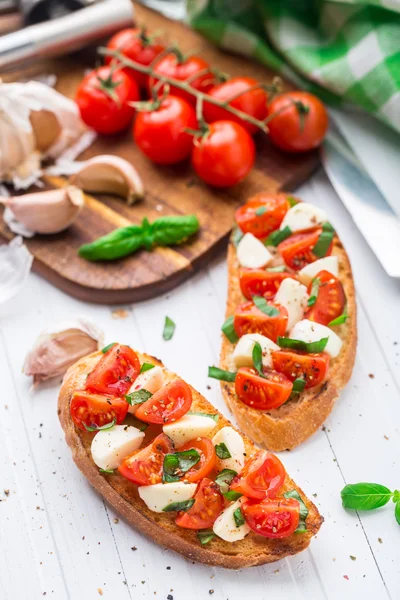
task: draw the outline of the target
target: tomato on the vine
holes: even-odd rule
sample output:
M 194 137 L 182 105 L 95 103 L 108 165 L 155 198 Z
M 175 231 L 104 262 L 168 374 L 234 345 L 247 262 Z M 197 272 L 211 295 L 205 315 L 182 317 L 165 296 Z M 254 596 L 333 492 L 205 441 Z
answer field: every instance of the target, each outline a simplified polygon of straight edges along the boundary
M 278 229 L 285 215 L 290 207 L 286 194 L 273 194 L 262 192 L 252 197 L 244 204 L 238 208 L 235 215 L 237 224 L 244 233 L 251 233 L 258 238 L 262 238 L 266 237 L 275 230 Z
M 298 526 L 300 518 L 300 505 L 297 499 L 291 498 L 266 498 L 261 503 L 245 502 L 242 506 L 242 511 L 246 521 L 251 530 L 262 536 L 275 539 L 288 537 L 294 533 Z
M 277 408 L 286 402 L 289 398 L 293 388 L 292 382 L 283 374 L 271 369 L 263 368 L 263 377 L 253 368 L 243 367 L 238 370 L 235 381 L 235 391 L 237 396 L 243 403 L 252 408 L 259 410 L 269 410 Z

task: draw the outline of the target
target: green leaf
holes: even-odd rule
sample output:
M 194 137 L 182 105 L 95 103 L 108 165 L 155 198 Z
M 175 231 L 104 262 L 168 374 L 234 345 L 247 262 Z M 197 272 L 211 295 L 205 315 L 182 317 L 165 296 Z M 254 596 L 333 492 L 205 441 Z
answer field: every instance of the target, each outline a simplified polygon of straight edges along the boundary
M 165 455 L 163 463 L 163 482 L 169 482 L 178 481 L 181 476 L 200 461 L 200 455 L 198 451 L 194 449 L 188 449 L 190 450 Z
M 214 414 L 205 413 L 197 411 L 188 411 L 187 415 L 188 414 L 191 415 L 195 415 L 207 417 L 211 418 L 216 422 L 217 422 L 219 418 L 219 414 L 218 413 Z
M 387 504 L 394 494 L 385 486 L 378 484 L 361 482 L 356 484 L 349 484 L 344 487 L 341 492 L 341 495 L 343 507 L 355 510 L 372 510 L 378 508 Z
M 114 418 L 111 422 L 106 424 L 102 426 L 98 426 L 95 424 L 91 425 L 93 426 L 87 426 L 84 422 L 83 424 L 85 428 L 88 432 L 102 431 L 111 429 L 116 423 L 116 419 Z
M 340 325 L 346 322 L 349 316 L 347 310 L 347 304 L 346 304 L 343 312 L 340 316 L 328 323 L 328 326 L 333 326 Z
M 239 227 L 237 227 L 233 230 L 232 235 L 232 241 L 235 247 L 237 247 L 241 240 L 244 236 L 244 234 Z
M 264 243 L 266 246 L 271 245 L 276 247 L 277 246 L 283 241 L 292 235 L 292 233 L 291 229 L 287 226 L 281 230 L 277 230 L 271 233 L 265 241 Z
M 266 270 L 266 271 L 271 272 L 277 272 L 277 273 L 281 272 L 285 272 L 287 269 L 285 265 L 277 265 L 279 266 L 272 267 L 268 267 Z
M 145 402 L 152 396 L 152 393 L 147 390 L 143 388 L 136 391 L 130 394 L 125 395 L 125 398 L 130 405 L 133 406 L 144 403 Z
M 239 492 L 233 491 L 234 490 L 230 490 L 224 493 L 223 494 L 224 498 L 225 498 L 230 501 L 235 501 L 243 495 Z
M 103 348 L 102 348 L 101 352 L 104 354 L 108 352 L 115 344 L 116 346 L 116 343 L 115 342 L 108 344 L 108 345 Z
M 312 280 L 312 284 L 310 296 L 307 302 L 307 304 L 309 307 L 314 305 L 317 299 L 318 294 L 320 285 L 321 285 L 321 280 L 317 277 Z
M 106 235 L 99 238 L 92 243 L 83 245 L 79 248 L 78 253 L 81 257 L 91 261 L 107 260 L 115 260 L 124 257 L 137 251 L 144 245 L 142 226 L 132 225 L 117 229 Z
M 394 503 L 398 503 L 396 502 L 400 501 L 400 491 L 398 490 L 394 490 L 393 494 L 393 498 L 392 499 Z
M 175 328 L 176 326 L 174 322 L 167 316 L 166 315 L 163 333 L 163 338 L 166 342 L 167 341 L 171 340 L 174 334 Z
M 267 211 L 267 207 L 265 206 L 260 206 L 255 210 L 255 214 L 256 216 L 260 216 L 264 215 Z
M 395 506 L 395 517 L 398 524 L 400 525 L 400 501 L 397 501 L 396 505 Z
M 200 530 L 197 532 L 197 536 L 201 544 L 204 545 L 208 544 L 215 536 L 216 534 L 211 530 Z
M 239 338 L 235 331 L 234 326 L 234 316 L 232 315 L 225 321 L 221 329 L 225 335 L 231 343 L 235 343 L 237 342 Z
M 140 373 L 143 373 L 149 370 L 150 370 L 155 367 L 155 365 L 151 363 L 146 363 L 145 361 L 141 366 Z
M 290 206 L 291 207 L 292 207 L 299 203 L 299 200 L 292 196 L 287 196 L 287 200 Z
M 325 348 L 328 342 L 329 338 L 327 337 L 315 342 L 307 343 L 301 340 L 297 340 L 295 339 L 278 336 L 277 343 L 281 348 L 287 348 L 291 349 L 298 350 L 310 353 L 318 353 L 322 352 Z
M 102 473 L 108 474 L 112 474 L 114 473 L 114 469 L 101 469 L 100 467 L 99 472 Z
M 330 230 L 324 229 L 320 235 L 315 245 L 312 250 L 312 253 L 319 258 L 325 257 L 328 251 L 333 239 L 334 235 L 334 230 L 332 229 Z
M 255 342 L 254 347 L 253 345 L 252 356 L 253 364 L 260 376 L 264 378 L 263 366 L 262 361 L 262 350 L 261 345 L 257 342 Z
M 191 499 L 185 501 L 177 502 L 172 503 L 163 508 L 163 512 L 182 511 L 186 511 L 190 509 L 193 505 L 195 501 L 192 497 Z
M 328 222 L 326 222 L 322 224 L 322 227 L 323 231 L 331 232 L 335 232 L 335 230 L 332 225 Z
M 245 523 L 245 519 L 243 515 L 242 511 L 240 507 L 239 507 L 234 511 L 233 516 L 235 521 L 236 527 L 239 527 Z
M 299 493 L 295 490 L 291 490 L 283 494 L 284 497 L 289 498 L 294 498 L 299 502 L 300 506 L 300 516 L 299 523 L 297 527 L 295 532 L 302 532 L 307 531 L 306 520 L 309 512 Z
M 173 246 L 177 244 L 181 244 L 198 231 L 200 227 L 198 218 L 194 215 L 179 215 L 175 216 L 160 217 L 151 223 L 150 228 L 150 232 L 153 243 L 156 246 Z
M 208 368 L 208 377 L 216 379 L 230 382 L 234 382 L 237 374 L 236 372 L 229 372 L 213 366 L 212 366 Z
M 253 296 L 252 299 L 256 307 L 261 311 L 267 315 L 271 317 L 272 317 L 276 316 L 280 314 L 279 310 L 276 307 L 268 305 L 268 304 L 265 298 L 261 296 Z
M 237 475 L 237 471 L 230 469 L 223 469 L 217 476 L 215 480 L 215 483 L 220 487 L 221 493 L 223 493 L 224 494 L 228 492 L 229 486 L 234 477 Z
M 304 379 L 300 378 L 298 378 L 294 380 L 293 385 L 292 392 L 299 393 L 303 391 L 305 387 L 306 383 Z
M 225 443 L 221 443 L 216 445 L 215 447 L 215 451 L 218 458 L 222 459 L 226 459 L 231 458 L 231 455 Z

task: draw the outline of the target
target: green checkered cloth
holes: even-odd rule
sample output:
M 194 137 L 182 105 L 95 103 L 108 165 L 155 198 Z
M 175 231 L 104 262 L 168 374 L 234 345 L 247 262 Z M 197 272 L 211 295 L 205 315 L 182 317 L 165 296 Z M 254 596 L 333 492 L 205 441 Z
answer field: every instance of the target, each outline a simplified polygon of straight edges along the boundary
M 336 104 L 346 102 L 356 104 L 400 131 L 400 0 L 187 0 L 189 21 L 193 27 L 219 46 L 251 57 L 272 68 L 291 81 L 297 86 L 315 93 L 327 102 Z

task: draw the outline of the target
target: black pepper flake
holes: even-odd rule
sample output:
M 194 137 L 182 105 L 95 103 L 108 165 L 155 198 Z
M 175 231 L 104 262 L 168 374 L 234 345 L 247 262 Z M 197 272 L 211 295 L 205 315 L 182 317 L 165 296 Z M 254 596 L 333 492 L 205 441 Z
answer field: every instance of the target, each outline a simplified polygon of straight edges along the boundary
M 138 548 L 134 546 L 132 547 L 131 548 L 132 551 L 136 551 L 137 549 Z
M 214 589 L 210 589 L 209 592 L 210 595 L 214 594 Z
M 171 566 L 167 566 L 166 569 L 167 570 L 171 570 Z
M 173 600 L 173 596 L 170 594 L 167 595 L 167 600 Z

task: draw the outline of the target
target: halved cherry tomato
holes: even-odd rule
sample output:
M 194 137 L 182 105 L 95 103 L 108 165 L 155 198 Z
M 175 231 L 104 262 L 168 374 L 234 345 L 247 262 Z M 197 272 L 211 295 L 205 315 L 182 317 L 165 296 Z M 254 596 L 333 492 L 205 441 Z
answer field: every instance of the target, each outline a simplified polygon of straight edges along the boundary
M 135 414 L 136 418 L 148 423 L 161 424 L 172 422 L 178 420 L 189 411 L 192 403 L 192 393 L 190 387 L 183 381 L 179 379 L 175 379 L 163 387 L 144 403 L 140 405 Z
M 216 519 L 222 511 L 224 507 L 224 500 L 218 485 L 210 479 L 204 478 L 200 483 L 194 496 L 195 502 L 188 511 L 179 513 L 175 521 L 177 525 L 184 528 L 197 530 L 211 528 Z
M 156 484 L 162 482 L 163 464 L 165 455 L 174 452 L 173 443 L 166 434 L 162 433 L 154 439 L 150 445 L 126 458 L 124 460 L 118 468 L 118 470 L 123 476 L 139 486 L 143 486 Z
M 240 337 L 248 333 L 258 333 L 267 337 L 275 342 L 278 336 L 283 336 L 286 331 L 288 318 L 288 314 L 286 308 L 278 304 L 269 302 L 268 305 L 275 308 L 279 311 L 275 316 L 270 316 L 258 309 L 252 301 L 241 304 L 237 307 L 234 313 L 234 327 L 236 334 Z
M 222 102 L 228 102 L 229 105 L 259 120 L 264 120 L 268 114 L 267 99 L 267 93 L 261 88 L 250 89 L 258 83 L 255 79 L 248 77 L 235 77 L 225 82 L 214 86 L 209 90 L 208 95 L 213 98 Z M 204 104 L 204 117 L 207 122 L 211 123 L 215 121 L 227 119 L 239 123 L 251 134 L 257 133 L 258 129 L 255 125 L 248 123 L 225 110 L 225 109 L 205 101 Z M 229 101 L 232 97 L 233 100 Z
M 284 538 L 293 534 L 298 527 L 300 515 L 300 504 L 296 499 L 290 498 L 276 498 L 272 499 L 268 498 L 258 504 L 247 502 L 243 503 L 241 508 L 246 521 L 251 530 L 260 535 L 269 538 Z
M 122 423 L 126 415 L 129 406 L 125 399 L 117 397 L 96 394 L 89 391 L 78 390 L 73 394 L 70 405 L 70 411 L 71 417 L 75 425 L 81 430 L 86 431 L 86 427 L 101 427 L 115 420 L 117 425 Z
M 259 450 L 257 454 L 246 462 L 240 475 L 237 475 L 232 481 L 230 489 L 241 493 L 248 498 L 258 500 L 275 497 L 278 493 L 284 482 L 286 473 L 284 466 L 276 456 L 264 450 Z
M 87 378 L 85 388 L 94 391 L 104 394 L 109 394 L 122 396 L 126 394 L 140 372 L 140 362 L 136 353 L 128 346 L 119 344 L 115 344 L 101 359 Z
M 286 213 L 290 207 L 286 194 L 270 194 L 262 192 L 251 198 L 243 205 L 238 208 L 235 215 L 237 224 L 244 233 L 251 233 L 258 238 L 262 238 L 266 237 L 275 230 L 278 229 Z
M 199 481 L 210 474 L 214 468 L 216 463 L 216 455 L 214 445 L 210 438 L 200 437 L 185 444 L 183 447 L 179 448 L 179 452 L 188 451 L 186 450 L 194 449 L 198 451 L 200 455 L 200 461 L 184 474 L 184 479 L 192 483 Z
M 263 296 L 269 300 L 275 296 L 282 281 L 286 278 L 298 279 L 294 274 L 286 272 L 278 272 L 266 271 L 262 269 L 250 269 L 248 270 L 241 270 L 240 275 L 240 285 L 242 293 L 247 299 L 251 300 L 254 295 L 259 296 Z
M 244 404 L 258 410 L 269 410 L 280 406 L 287 401 L 292 391 L 293 385 L 291 381 L 283 374 L 271 369 L 263 369 L 263 377 L 260 376 L 254 368 L 243 367 L 238 370 L 235 381 L 235 390 L 238 397 Z
M 271 353 L 274 369 L 279 372 L 284 374 L 289 380 L 293 381 L 298 378 L 304 379 L 306 383 L 305 388 L 315 387 L 324 381 L 329 367 L 329 357 L 326 353 L 316 354 L 308 354 L 291 350 L 278 350 Z
M 321 227 L 313 230 L 292 235 L 278 245 L 278 249 L 287 265 L 295 270 L 299 270 L 311 263 L 315 261 L 318 257 L 314 255 L 312 251 L 317 242 L 322 231 Z M 331 244 L 326 254 L 326 256 L 330 255 L 332 250 L 332 244 Z
M 319 280 L 320 284 L 318 288 L 318 293 L 316 301 L 305 314 L 306 319 L 317 322 L 324 325 L 328 325 L 333 320 L 342 314 L 346 303 L 346 298 L 342 283 L 339 279 L 327 271 L 323 270 L 316 275 L 315 279 Z M 311 291 L 312 281 L 309 286 L 309 294 Z

